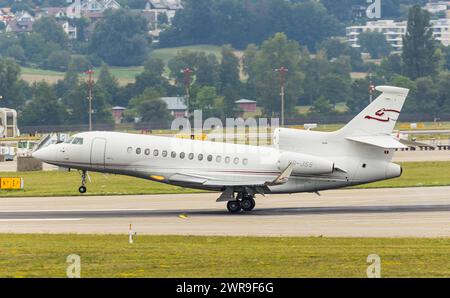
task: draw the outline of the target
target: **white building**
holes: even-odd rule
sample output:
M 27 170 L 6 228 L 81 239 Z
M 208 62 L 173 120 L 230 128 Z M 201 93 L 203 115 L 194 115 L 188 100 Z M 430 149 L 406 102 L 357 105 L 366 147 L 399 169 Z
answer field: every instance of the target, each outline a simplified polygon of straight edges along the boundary
M 440 41 L 444 46 L 449 46 L 450 44 L 450 19 L 441 19 L 437 20 L 432 20 L 431 22 L 433 26 L 433 36 L 434 36 L 436 40 Z
M 356 26 L 351 26 L 346 28 L 346 34 L 348 43 L 355 48 L 360 48 L 359 39 L 359 35 L 364 32 L 378 32 L 383 33 L 388 41 L 394 49 L 395 52 L 400 52 L 403 47 L 403 38 L 407 30 L 407 21 L 397 22 L 390 20 L 381 20 L 377 21 L 371 21 L 366 23 L 366 25 Z M 434 38 L 446 46 L 450 45 L 450 19 L 440 19 L 438 20 L 432 20 L 431 22 Z
M 450 1 L 438 1 L 436 2 L 429 2 L 425 5 L 424 9 L 431 13 L 432 14 L 434 14 L 442 12 L 446 12 L 450 6 Z
M 169 22 L 170 24 L 175 16 L 177 11 L 184 8 L 183 7 L 181 1 L 182 0 L 148 0 L 145 7 L 144 11 L 150 12 L 154 12 L 156 15 L 156 19 L 158 19 L 158 15 L 162 14 L 166 14 Z
M 117 9 L 121 8 L 120 4 L 114 0 L 76 0 L 66 8 L 66 14 L 68 18 L 80 18 L 84 15 L 91 13 L 102 13 L 108 9 Z

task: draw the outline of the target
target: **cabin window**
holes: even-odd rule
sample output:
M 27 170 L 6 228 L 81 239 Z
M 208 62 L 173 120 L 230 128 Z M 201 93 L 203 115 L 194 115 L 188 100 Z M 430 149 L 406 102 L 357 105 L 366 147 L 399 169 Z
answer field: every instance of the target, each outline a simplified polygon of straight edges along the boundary
M 234 158 L 234 164 L 237 164 L 235 165 L 239 164 L 239 158 L 235 157 L 237 158 Z
M 199 154 L 198 156 L 198 160 L 201 161 L 202 161 L 204 157 L 203 154 Z
M 162 154 L 163 157 L 167 157 L 168 156 L 168 152 L 167 151 L 163 151 Z
M 172 152 L 171 155 L 172 158 L 176 158 L 177 157 L 177 153 L 176 152 Z
M 194 159 L 194 155 L 195 154 L 191 153 L 189 155 L 189 160 L 193 160 Z
M 221 163 L 222 159 L 222 158 L 220 155 L 216 157 L 216 161 L 217 163 Z
M 243 165 L 248 165 L 248 159 L 243 159 Z
M 225 163 L 229 164 L 231 160 L 231 159 L 228 155 L 225 159 Z
M 180 159 L 185 159 L 185 155 L 186 156 L 184 152 L 183 152 L 181 153 L 180 154 Z
M 157 157 L 159 156 L 159 150 L 154 150 L 154 156 Z
M 136 150 L 136 154 L 139 155 L 140 155 L 142 151 L 141 148 L 137 148 Z
M 74 138 L 73 142 L 72 143 L 72 144 L 79 145 L 83 145 L 83 138 Z
M 146 156 L 150 155 L 151 151 L 150 149 L 146 149 L 144 153 L 146 154 L 144 155 L 148 155 Z
M 210 154 L 207 158 L 207 159 L 210 163 L 213 159 L 213 156 L 211 155 Z
M 127 149 L 127 153 L 131 154 L 133 152 L 133 148 L 132 147 L 128 147 Z

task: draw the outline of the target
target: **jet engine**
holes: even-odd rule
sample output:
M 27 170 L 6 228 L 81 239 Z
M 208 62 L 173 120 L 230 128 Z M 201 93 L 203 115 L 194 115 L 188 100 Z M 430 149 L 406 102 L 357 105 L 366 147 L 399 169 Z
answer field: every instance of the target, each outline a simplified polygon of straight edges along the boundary
M 281 154 L 281 155 L 278 161 L 278 166 L 280 170 L 285 170 L 292 162 L 293 166 L 293 174 L 310 175 L 330 174 L 334 172 L 335 168 L 334 162 L 323 158 L 317 157 L 310 155 L 298 153 L 293 153 L 288 152 Z

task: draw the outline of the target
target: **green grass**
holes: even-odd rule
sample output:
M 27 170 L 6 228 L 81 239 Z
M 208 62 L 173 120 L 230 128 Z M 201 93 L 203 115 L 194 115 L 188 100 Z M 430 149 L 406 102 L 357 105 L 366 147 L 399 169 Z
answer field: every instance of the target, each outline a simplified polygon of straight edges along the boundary
M 409 162 L 407 163 L 402 163 L 403 169 L 402 177 L 395 179 L 360 186 L 360 188 L 382 188 L 405 187 L 439 186 L 446 186 L 450 185 L 450 162 Z
M 109 70 L 113 76 L 114 76 L 119 80 L 123 80 L 125 79 L 130 80 L 134 80 L 137 75 L 143 72 L 143 66 L 136 66 L 134 67 L 109 67 Z M 21 72 L 22 75 L 29 75 L 40 76 L 44 77 L 49 76 L 64 77 L 65 73 L 63 72 L 54 71 L 34 68 L 22 67 Z M 94 68 L 95 75 L 93 76 L 97 77 L 100 72 L 100 68 Z M 84 74 L 80 74 L 81 78 Z
M 75 171 L 69 172 L 52 171 L 50 172 L 34 172 L 12 173 L 0 173 L 0 177 L 20 177 L 24 178 L 24 190 L 14 191 L 0 190 L 0 197 L 19 197 L 42 196 L 79 196 L 78 189 L 81 179 L 79 173 Z M 194 192 L 194 190 L 184 189 L 154 182 L 125 176 L 90 173 L 92 183 L 87 183 L 88 195 L 122 195 L 161 194 L 186 193 Z
M 19 197 L 42 196 L 79 196 L 78 189 L 80 185 L 80 175 L 76 172 L 67 172 L 53 171 L 50 172 L 0 173 L 0 177 L 20 177 L 24 178 L 25 190 L 13 191 L 0 190 L 0 197 Z M 155 194 L 168 194 L 189 193 L 200 192 L 196 190 L 186 189 L 135 178 L 116 175 L 107 175 L 95 173 L 91 173 L 92 183 L 88 183 L 88 195 L 132 195 Z M 358 188 L 414 187 L 433 186 L 445 186 L 450 185 L 450 162 L 410 162 L 402 164 L 404 170 L 401 178 L 360 186 Z
M 64 72 L 60 72 L 56 71 L 48 70 L 33 68 L 25 67 L 21 67 L 21 74 L 28 75 L 50 76 L 64 76 Z
M 221 47 L 217 46 L 209 45 L 195 45 L 191 46 L 188 46 L 168 48 L 157 49 L 153 51 L 151 55 L 152 57 L 161 59 L 167 64 L 168 61 L 176 56 L 179 51 L 186 50 L 194 52 L 194 51 L 198 51 L 205 52 L 208 54 L 214 54 L 219 58 L 221 58 Z
M 416 239 L 404 238 L 386 239 L 364 238 L 268 238 L 246 237 L 200 237 L 178 236 L 137 236 L 133 245 L 128 244 L 127 235 L 26 235 L 0 234 L 0 277 L 65 277 L 67 268 L 66 257 L 71 254 L 78 254 L 81 258 L 81 277 L 194 277 L 198 278 L 217 277 L 353 277 L 365 278 L 368 265 L 366 261 L 368 254 L 378 254 L 381 259 L 381 277 L 450 277 L 450 239 Z

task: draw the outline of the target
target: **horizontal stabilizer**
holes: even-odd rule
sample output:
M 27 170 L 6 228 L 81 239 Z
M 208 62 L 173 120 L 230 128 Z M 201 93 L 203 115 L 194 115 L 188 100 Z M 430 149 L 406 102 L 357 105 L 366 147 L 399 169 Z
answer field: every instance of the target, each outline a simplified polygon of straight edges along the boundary
M 407 148 L 407 146 L 406 146 L 391 136 L 390 135 L 387 135 L 383 136 L 368 136 L 352 137 L 348 137 L 345 139 L 352 141 L 360 143 L 387 149 L 398 149 Z

